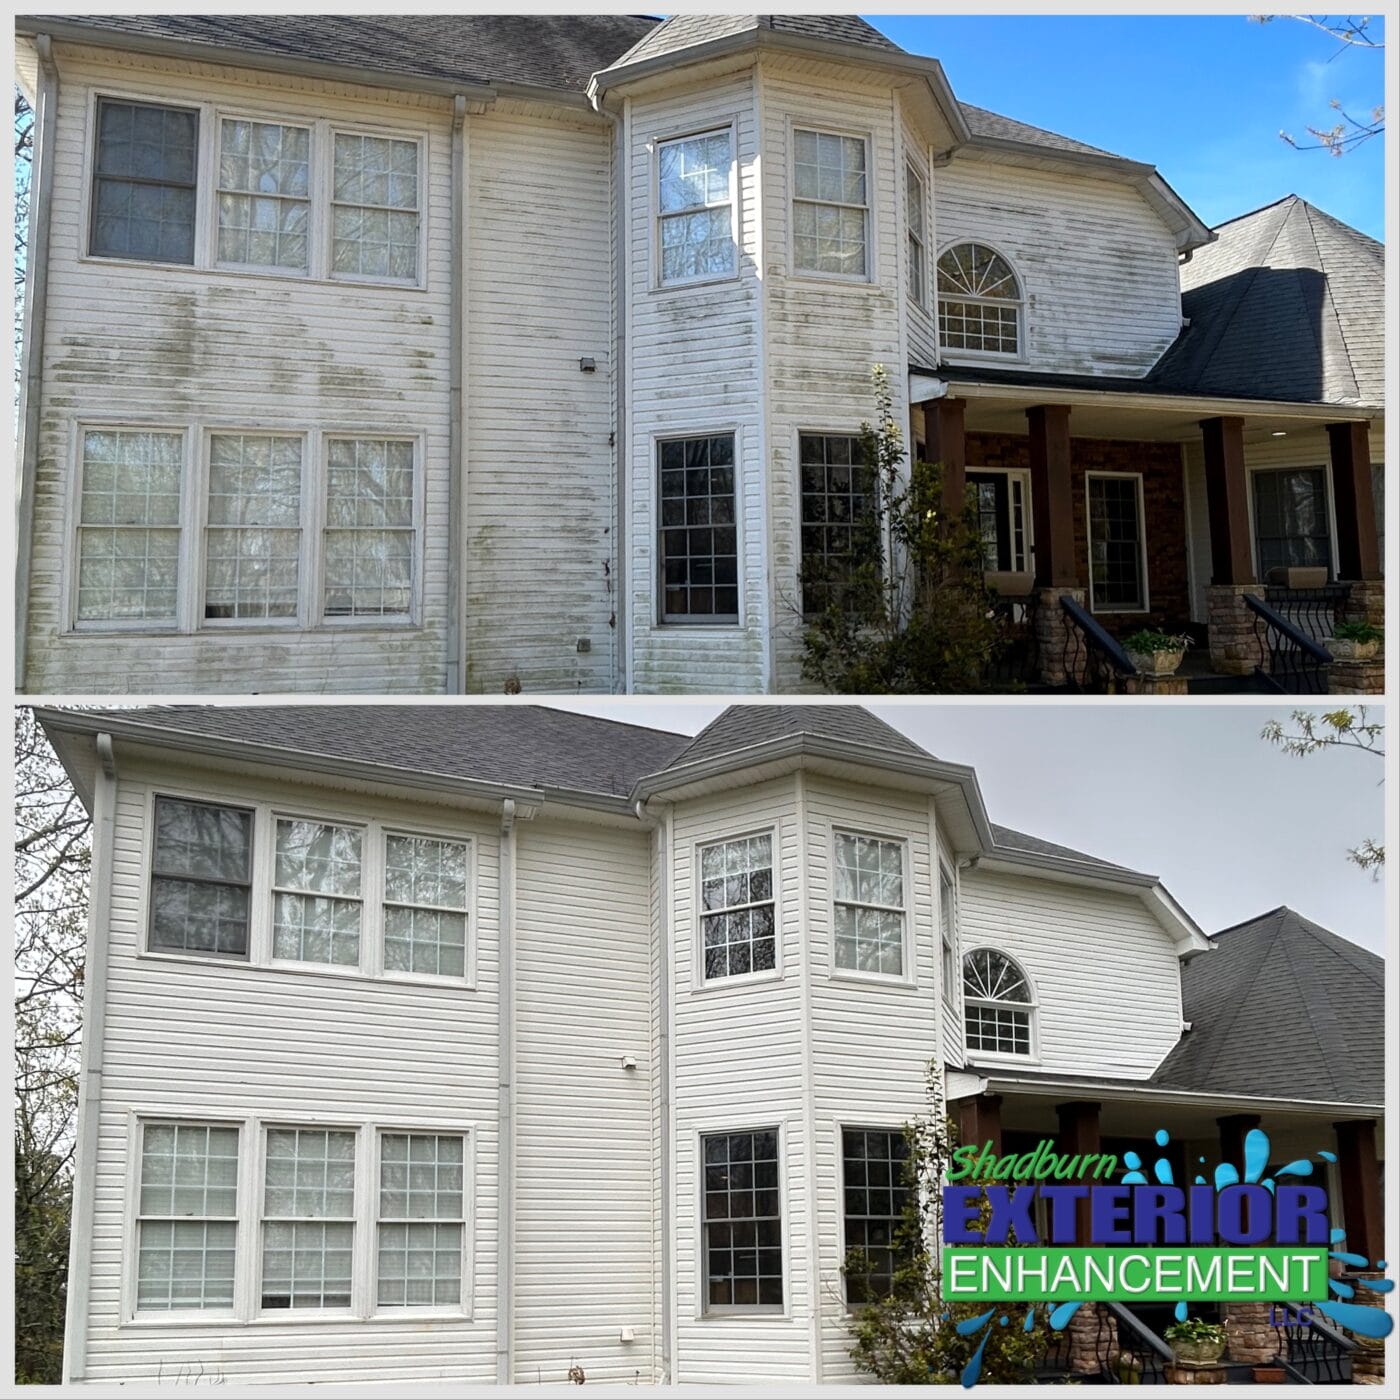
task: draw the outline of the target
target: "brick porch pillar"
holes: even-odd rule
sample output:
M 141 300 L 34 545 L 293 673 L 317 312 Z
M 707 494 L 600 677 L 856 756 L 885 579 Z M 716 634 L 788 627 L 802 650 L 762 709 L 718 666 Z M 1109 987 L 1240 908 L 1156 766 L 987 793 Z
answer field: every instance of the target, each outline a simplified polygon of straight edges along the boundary
M 1376 1123 L 1370 1119 L 1341 1121 L 1333 1124 L 1336 1135 L 1343 1218 L 1346 1230 L 1346 1250 L 1365 1256 L 1373 1265 L 1384 1256 L 1383 1211 L 1376 1143 Z
M 962 510 L 966 491 L 966 455 L 965 402 L 960 399 L 946 397 L 923 402 L 926 458 L 930 463 L 940 464 L 943 471 L 943 503 L 945 512 L 953 514 Z
M 1222 674 L 1249 675 L 1266 659 L 1258 642 L 1252 614 L 1243 600 L 1246 594 L 1264 595 L 1255 577 L 1249 533 L 1248 487 L 1243 444 L 1243 418 L 1219 417 L 1201 421 L 1213 577 L 1207 591 L 1207 621 L 1210 657 L 1213 668 Z
M 1085 1101 L 1072 1101 L 1056 1105 L 1059 1128 L 1057 1136 L 1057 1151 L 1063 1156 L 1099 1153 L 1101 1140 L 1099 1123 L 1100 1103 Z M 1087 1247 L 1091 1239 L 1091 1206 L 1087 1196 L 1076 1203 L 1076 1242 Z
M 1066 594 L 1082 605 L 1086 602 L 1086 593 L 1079 581 L 1075 559 L 1074 514 L 1068 405 L 1039 405 L 1027 410 L 1037 604 L 1034 623 L 1042 680 L 1046 685 L 1064 685 L 1069 678 L 1064 666 L 1071 625 L 1058 601 Z

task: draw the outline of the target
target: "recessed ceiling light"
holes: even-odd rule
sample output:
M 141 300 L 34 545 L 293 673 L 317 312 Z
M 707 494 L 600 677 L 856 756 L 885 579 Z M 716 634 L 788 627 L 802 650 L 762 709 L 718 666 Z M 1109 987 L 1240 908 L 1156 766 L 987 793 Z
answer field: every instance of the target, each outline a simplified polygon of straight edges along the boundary
M 1287 435 L 1286 431 L 1282 430 L 1279 430 L 1272 432 L 1271 436 L 1277 438 L 1281 438 Z

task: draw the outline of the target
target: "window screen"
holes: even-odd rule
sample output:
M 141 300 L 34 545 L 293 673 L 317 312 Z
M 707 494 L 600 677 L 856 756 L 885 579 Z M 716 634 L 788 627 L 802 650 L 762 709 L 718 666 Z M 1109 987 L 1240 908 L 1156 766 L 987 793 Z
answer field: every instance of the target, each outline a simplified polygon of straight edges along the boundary
M 156 797 L 154 808 L 154 837 L 149 934 L 150 949 L 247 958 L 251 872 L 252 812 L 169 797 Z
M 196 177 L 199 117 L 196 110 L 102 98 L 98 101 L 90 251 L 94 255 L 193 265 L 196 210 Z

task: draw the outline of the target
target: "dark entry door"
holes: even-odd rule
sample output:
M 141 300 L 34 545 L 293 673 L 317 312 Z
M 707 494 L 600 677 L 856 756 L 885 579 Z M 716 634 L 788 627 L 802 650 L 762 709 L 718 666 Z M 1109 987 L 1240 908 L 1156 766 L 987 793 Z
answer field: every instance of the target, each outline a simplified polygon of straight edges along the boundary
M 981 535 L 983 543 L 984 568 L 994 571 L 1007 571 L 1013 568 L 1012 527 L 1008 478 L 1004 472 L 982 473 L 968 471 L 965 479 L 975 490 Z

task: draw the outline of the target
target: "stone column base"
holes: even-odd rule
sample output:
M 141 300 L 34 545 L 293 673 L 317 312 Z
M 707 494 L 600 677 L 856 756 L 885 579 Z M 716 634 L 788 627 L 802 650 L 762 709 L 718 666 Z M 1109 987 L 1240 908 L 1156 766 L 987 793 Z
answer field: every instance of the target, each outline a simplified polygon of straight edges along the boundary
M 1377 627 L 1384 627 L 1385 585 L 1383 580 L 1351 581 L 1349 594 L 1346 604 L 1338 611 L 1337 622 L 1365 622 Z
M 1058 686 L 1082 682 L 1087 671 L 1087 654 L 1082 654 L 1072 676 L 1066 669 L 1066 656 L 1072 650 L 1068 645 L 1073 625 L 1060 605 L 1059 599 L 1066 596 L 1083 606 L 1086 601 L 1086 590 L 1075 587 L 1049 587 L 1038 589 L 1034 625 L 1041 680 L 1047 686 Z
M 1097 1375 L 1100 1371 L 1100 1361 L 1097 1348 L 1101 1324 L 1101 1306 L 1096 1303 L 1084 1303 L 1071 1318 L 1067 1326 L 1069 1370 L 1074 1375 Z
M 1186 695 L 1188 691 L 1188 678 L 1179 675 L 1159 676 L 1138 675 L 1126 678 L 1122 681 L 1124 693 L 1130 695 Z
M 1268 669 L 1268 656 L 1255 631 L 1256 615 L 1245 605 L 1244 596 L 1249 595 L 1263 598 L 1266 590 L 1260 584 L 1212 585 L 1207 588 L 1207 620 L 1210 658 L 1213 669 L 1221 675 L 1251 676 L 1257 668 Z
M 1221 1385 L 1229 1383 L 1229 1368 L 1221 1364 L 1194 1366 L 1182 1364 L 1170 1364 L 1165 1367 L 1166 1384 L 1177 1385 Z
M 1227 1335 L 1227 1356 L 1230 1361 L 1246 1364 L 1258 1364 L 1273 1361 L 1283 1349 L 1278 1331 L 1270 1323 L 1271 1306 L 1265 1303 L 1228 1303 L 1224 1309 L 1224 1324 Z
M 1378 657 L 1368 661 L 1333 660 L 1327 670 L 1328 693 L 1335 695 L 1380 695 L 1384 693 L 1385 670 L 1383 658 Z

